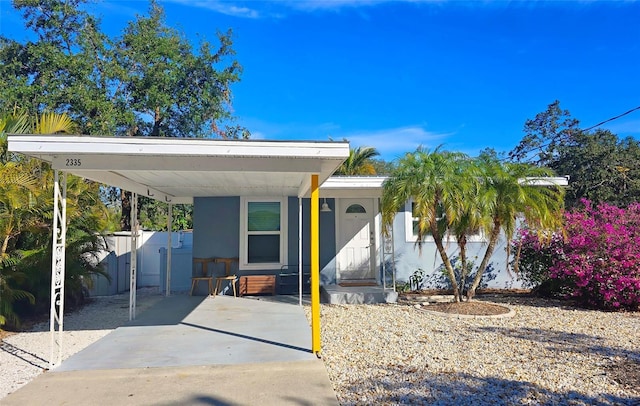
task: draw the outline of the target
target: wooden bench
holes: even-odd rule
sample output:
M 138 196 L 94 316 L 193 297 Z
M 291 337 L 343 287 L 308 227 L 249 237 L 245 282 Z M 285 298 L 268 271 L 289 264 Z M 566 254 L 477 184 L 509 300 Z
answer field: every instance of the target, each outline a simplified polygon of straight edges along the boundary
M 269 293 L 274 296 L 276 289 L 276 275 L 251 275 L 247 276 L 241 276 L 239 279 L 239 296 L 247 295 L 264 294 Z

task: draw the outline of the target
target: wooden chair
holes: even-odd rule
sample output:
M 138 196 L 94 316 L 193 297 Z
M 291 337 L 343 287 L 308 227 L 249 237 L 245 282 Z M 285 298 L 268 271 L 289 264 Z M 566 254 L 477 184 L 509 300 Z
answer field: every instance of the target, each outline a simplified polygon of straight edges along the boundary
M 213 258 L 193 258 L 193 265 L 197 273 L 197 264 L 201 264 L 201 276 L 192 276 L 192 282 L 190 296 L 192 295 L 195 288 L 198 282 L 203 281 L 207 282 L 209 295 L 214 295 L 213 282 L 213 277 L 209 273 L 208 268 L 208 264 L 214 262 Z
M 225 275 L 216 277 L 215 297 L 220 291 L 220 287 L 224 281 L 229 281 L 233 290 L 234 297 L 237 297 L 236 286 L 237 275 L 231 273 L 231 264 L 234 262 L 238 263 L 238 258 L 215 258 L 215 263 L 225 263 Z

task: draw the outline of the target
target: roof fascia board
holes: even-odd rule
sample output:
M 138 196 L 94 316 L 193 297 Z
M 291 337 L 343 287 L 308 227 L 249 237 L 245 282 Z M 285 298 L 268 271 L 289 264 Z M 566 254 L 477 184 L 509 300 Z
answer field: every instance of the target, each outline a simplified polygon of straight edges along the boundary
M 133 137 L 102 137 L 66 136 L 10 135 L 8 139 L 9 143 L 9 150 L 30 155 L 81 154 L 182 156 L 257 157 L 284 158 L 347 159 L 349 152 L 349 144 L 345 142 L 324 142 L 224 140 Z

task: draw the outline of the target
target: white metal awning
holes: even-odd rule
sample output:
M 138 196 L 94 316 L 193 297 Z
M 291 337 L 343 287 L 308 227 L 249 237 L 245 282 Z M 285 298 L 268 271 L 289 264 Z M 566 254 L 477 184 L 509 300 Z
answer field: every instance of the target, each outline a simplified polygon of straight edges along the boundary
M 9 135 L 8 140 L 9 150 L 38 158 L 51 164 L 53 168 L 159 200 L 174 203 L 192 203 L 194 196 L 308 196 L 310 188 L 309 174 L 318 174 L 321 185 L 349 155 L 349 144 L 345 142 L 321 142 L 196 139 L 144 137 L 108 137 L 41 135 Z

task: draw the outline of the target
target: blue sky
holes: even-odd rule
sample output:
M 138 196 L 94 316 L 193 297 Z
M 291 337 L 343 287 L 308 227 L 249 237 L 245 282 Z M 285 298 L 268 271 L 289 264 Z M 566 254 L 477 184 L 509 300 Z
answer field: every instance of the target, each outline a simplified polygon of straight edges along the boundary
M 244 68 L 241 83 L 234 85 L 234 110 L 240 124 L 249 128 L 256 139 L 349 139 L 353 146 L 375 146 L 388 161 L 421 145 L 430 149 L 443 143 L 446 149 L 474 154 L 486 147 L 508 152 L 521 140 L 524 121 L 545 110 L 548 104 L 558 99 L 585 128 L 640 106 L 640 3 L 632 1 L 515 2 L 507 1 L 378 1 L 374 0 L 256 1 L 168 0 L 159 2 L 166 10 L 168 24 L 178 28 L 196 43 L 198 34 L 214 41 L 216 30 L 233 29 L 236 57 Z M 127 22 L 148 9 L 147 1 L 103 1 L 91 8 L 102 17 L 104 30 L 116 36 Z M 622 136 L 640 137 L 640 110 L 602 126 Z M 21 40 L 20 22 L 7 0 L 0 0 L 0 32 Z

